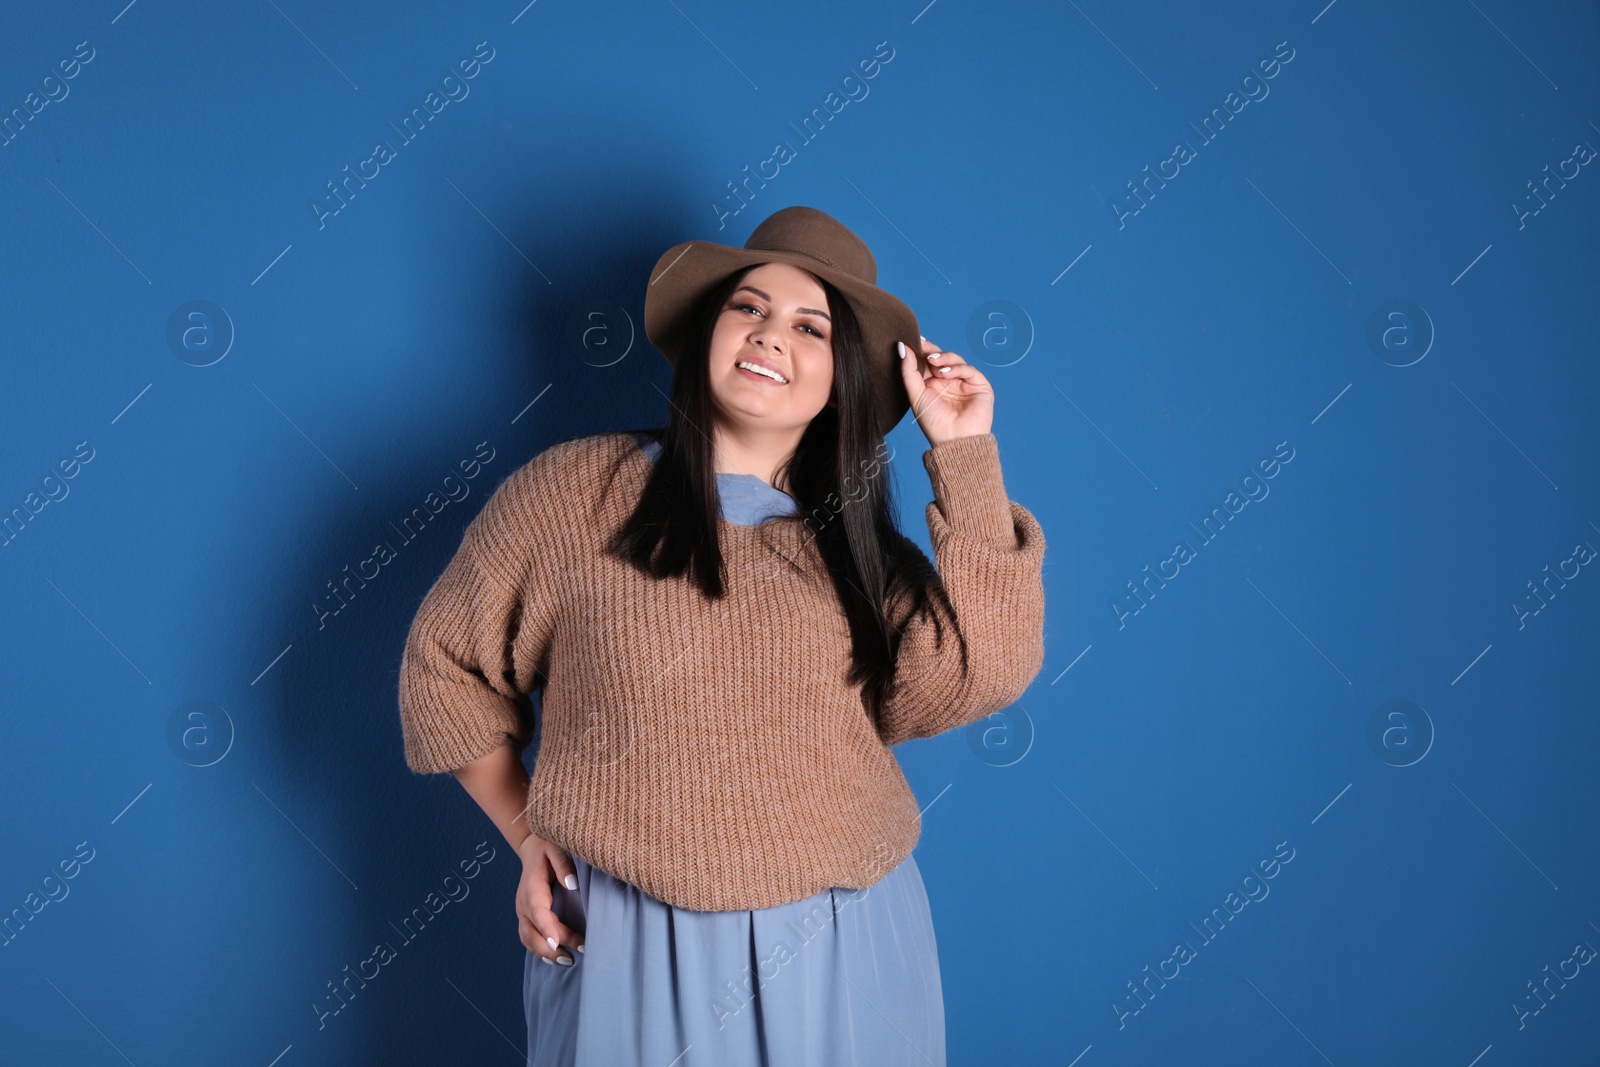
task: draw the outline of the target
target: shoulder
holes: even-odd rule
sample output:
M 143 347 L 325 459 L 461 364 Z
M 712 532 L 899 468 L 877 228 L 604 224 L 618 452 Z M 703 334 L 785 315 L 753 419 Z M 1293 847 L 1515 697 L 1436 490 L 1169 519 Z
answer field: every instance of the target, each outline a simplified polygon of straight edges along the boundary
M 629 431 L 610 431 L 569 438 L 550 445 L 507 475 L 495 491 L 495 496 L 509 498 L 503 502 L 549 506 L 592 496 L 596 488 L 608 480 L 621 462 L 638 447 Z
M 546 478 L 580 480 L 588 476 L 602 474 L 626 454 L 638 448 L 630 431 L 608 431 L 582 435 L 557 442 L 549 446 L 526 463 L 519 471 L 526 470 Z
M 637 442 L 631 431 L 611 431 L 578 436 L 555 442 L 510 472 L 493 490 L 474 523 L 480 533 L 497 535 L 495 540 L 523 541 L 539 534 L 567 531 L 593 515 L 619 472 L 625 469 L 629 456 L 640 453 Z
M 629 432 L 608 432 L 569 438 L 549 446 L 507 474 L 492 490 L 464 533 L 460 553 L 472 561 L 472 565 L 492 573 L 510 588 L 522 587 L 536 561 L 545 567 L 573 559 L 574 543 L 583 542 L 612 471 L 620 470 L 630 451 L 638 448 Z

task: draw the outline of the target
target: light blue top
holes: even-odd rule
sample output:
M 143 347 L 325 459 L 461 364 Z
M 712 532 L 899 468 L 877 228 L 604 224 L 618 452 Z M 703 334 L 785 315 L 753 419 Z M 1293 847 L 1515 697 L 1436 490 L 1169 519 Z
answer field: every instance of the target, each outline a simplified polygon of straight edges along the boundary
M 777 489 L 756 475 L 725 472 L 718 472 L 717 482 L 723 518 L 728 522 L 739 525 L 756 525 L 773 517 L 797 514 L 799 510 L 798 502 L 791 496 Z M 661 447 L 659 443 L 635 432 L 634 437 L 644 452 L 654 461 L 660 455 Z

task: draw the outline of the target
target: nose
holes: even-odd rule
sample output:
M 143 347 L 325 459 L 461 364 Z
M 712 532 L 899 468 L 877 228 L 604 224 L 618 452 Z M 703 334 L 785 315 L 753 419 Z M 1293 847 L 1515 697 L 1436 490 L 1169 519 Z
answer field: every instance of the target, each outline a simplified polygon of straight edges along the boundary
M 782 351 L 780 340 L 780 335 L 773 326 L 770 318 L 763 318 L 754 325 L 751 336 L 752 342 L 765 350 Z

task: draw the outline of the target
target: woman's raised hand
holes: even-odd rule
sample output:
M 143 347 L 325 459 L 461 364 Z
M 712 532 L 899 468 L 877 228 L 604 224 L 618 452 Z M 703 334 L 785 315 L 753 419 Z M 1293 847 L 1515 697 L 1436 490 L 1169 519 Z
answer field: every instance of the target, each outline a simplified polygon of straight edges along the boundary
M 920 339 L 921 353 L 914 353 L 900 342 L 902 374 L 913 414 L 932 446 L 954 438 L 992 432 L 994 393 L 985 376 L 955 353 L 943 351 L 924 337 Z
M 562 848 L 531 833 L 518 846 L 517 853 L 522 862 L 522 872 L 516 894 L 515 903 L 520 939 L 528 951 L 538 956 L 548 964 L 553 962 L 566 966 L 572 966 L 572 956 L 560 946 L 567 946 L 583 952 L 584 935 L 565 925 L 552 909 L 553 895 L 552 882 L 558 880 L 570 889 L 577 886 L 574 864 Z

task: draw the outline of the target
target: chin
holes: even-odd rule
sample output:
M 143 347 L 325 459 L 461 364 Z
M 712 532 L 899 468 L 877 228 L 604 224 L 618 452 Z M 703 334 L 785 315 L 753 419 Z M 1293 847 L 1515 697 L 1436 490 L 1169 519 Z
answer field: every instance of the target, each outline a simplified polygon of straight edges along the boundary
M 804 429 L 821 409 L 808 415 L 798 413 L 793 405 L 762 405 L 758 407 L 725 398 L 721 402 L 721 407 L 732 418 L 749 426 L 773 429 L 780 428 Z

